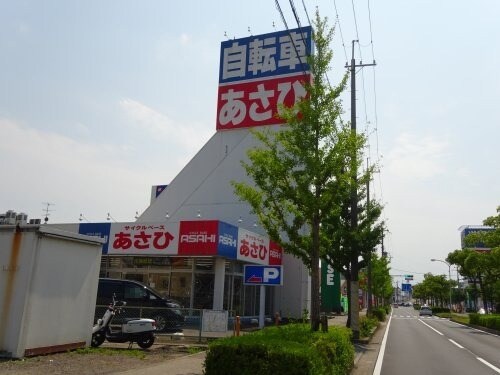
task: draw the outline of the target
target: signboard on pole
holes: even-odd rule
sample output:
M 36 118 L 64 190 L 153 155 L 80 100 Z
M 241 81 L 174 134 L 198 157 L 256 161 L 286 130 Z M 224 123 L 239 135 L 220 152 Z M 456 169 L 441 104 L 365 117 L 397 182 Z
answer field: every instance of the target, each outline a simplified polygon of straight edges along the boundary
M 304 84 L 310 80 L 310 68 L 307 62 L 307 56 L 312 55 L 312 28 L 308 26 L 300 28 L 230 40 L 221 43 L 218 99 L 216 127 L 217 131 L 268 125 L 284 124 L 284 120 L 279 117 L 280 108 L 281 104 L 289 107 L 306 95 Z
M 262 285 L 279 286 L 283 285 L 282 266 L 274 266 L 252 265 L 244 265 L 244 285 Z
M 408 284 L 403 283 L 402 286 L 402 291 L 405 292 L 410 292 L 412 291 L 412 287 L 411 284 L 408 283 Z
M 340 273 L 336 271 L 322 259 L 321 264 L 321 307 L 322 311 L 329 312 L 341 312 L 341 298 Z

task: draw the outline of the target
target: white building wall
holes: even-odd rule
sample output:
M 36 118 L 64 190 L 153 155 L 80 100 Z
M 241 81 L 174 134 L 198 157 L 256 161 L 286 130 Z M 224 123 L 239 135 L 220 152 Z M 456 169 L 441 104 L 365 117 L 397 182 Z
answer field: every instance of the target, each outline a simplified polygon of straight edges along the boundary
M 242 181 L 251 182 L 241 164 L 241 160 L 247 160 L 247 150 L 258 146 L 257 142 L 248 129 L 233 130 L 216 132 L 212 137 L 165 189 L 139 217 L 137 222 L 176 222 L 197 219 L 198 212 L 204 220 L 214 219 L 223 221 L 266 236 L 266 234 L 260 226 L 254 227 L 255 216 L 250 213 L 250 207 L 234 195 L 231 181 Z M 275 287 L 276 298 L 275 304 L 284 315 L 286 311 L 290 316 L 301 317 L 304 309 L 310 310 L 310 292 L 308 271 L 301 261 L 285 254 L 283 258 L 285 280 L 283 287 Z M 240 217 L 242 221 L 238 223 Z

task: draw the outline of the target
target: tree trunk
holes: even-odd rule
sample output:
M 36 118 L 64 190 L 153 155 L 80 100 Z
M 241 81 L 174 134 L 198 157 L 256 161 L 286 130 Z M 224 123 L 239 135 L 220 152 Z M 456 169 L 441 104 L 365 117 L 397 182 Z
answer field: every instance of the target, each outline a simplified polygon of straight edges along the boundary
M 353 333 L 353 339 L 358 340 L 360 336 L 359 327 L 359 275 L 358 254 L 357 249 L 352 248 L 351 263 L 350 269 L 351 279 L 351 289 L 350 294 L 351 298 L 350 317 L 351 329 Z
M 350 328 L 351 326 L 351 300 L 352 302 L 351 293 L 351 286 L 350 275 L 349 273 L 348 278 L 346 278 L 347 290 L 348 309 L 347 313 L 348 317 L 347 318 L 346 327 Z
M 320 278 L 319 265 L 320 261 L 319 252 L 319 220 L 317 216 L 313 220 L 312 236 L 313 235 L 312 241 L 311 262 L 311 311 L 310 315 L 311 323 L 311 327 L 312 331 L 318 331 L 320 324 Z

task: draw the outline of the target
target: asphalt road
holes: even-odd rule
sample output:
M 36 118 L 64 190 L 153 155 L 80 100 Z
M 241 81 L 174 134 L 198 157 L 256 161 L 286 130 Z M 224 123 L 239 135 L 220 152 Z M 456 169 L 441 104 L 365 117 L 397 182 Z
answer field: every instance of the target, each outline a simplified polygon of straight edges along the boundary
M 411 307 L 400 307 L 393 310 L 375 369 L 374 374 L 393 375 L 405 374 L 432 375 L 456 375 L 469 374 L 473 375 L 500 374 L 500 336 L 487 333 L 443 319 L 436 317 L 419 317 L 418 312 Z

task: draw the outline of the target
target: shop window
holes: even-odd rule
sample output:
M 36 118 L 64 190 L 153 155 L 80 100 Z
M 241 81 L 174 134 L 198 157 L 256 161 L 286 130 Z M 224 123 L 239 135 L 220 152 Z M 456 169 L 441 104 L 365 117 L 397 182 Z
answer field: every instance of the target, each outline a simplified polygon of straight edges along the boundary
M 191 285 L 192 276 L 191 272 L 172 272 L 170 280 L 170 290 L 168 296 L 169 298 L 174 299 L 180 302 L 183 306 L 190 307 Z
M 210 309 L 213 307 L 214 289 L 214 274 L 195 273 L 194 294 L 194 298 L 193 307 L 200 309 Z

